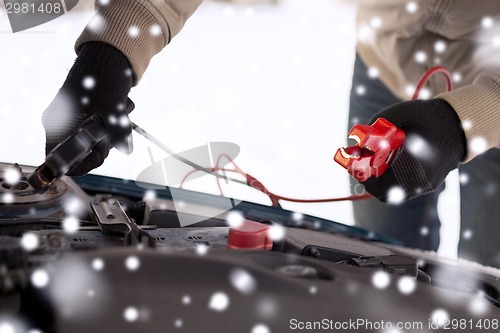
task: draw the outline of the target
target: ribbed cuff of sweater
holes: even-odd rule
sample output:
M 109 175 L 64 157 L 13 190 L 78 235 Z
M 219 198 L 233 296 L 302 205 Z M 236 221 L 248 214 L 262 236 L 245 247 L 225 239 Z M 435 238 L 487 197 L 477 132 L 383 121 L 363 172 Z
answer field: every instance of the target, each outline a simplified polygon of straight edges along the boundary
M 446 101 L 452 106 L 459 117 L 465 133 L 467 144 L 467 153 L 465 159 L 461 162 L 468 162 L 476 156 L 490 148 L 496 147 L 500 149 L 500 70 L 496 69 L 491 69 L 484 72 L 478 76 L 472 85 L 467 86 L 445 93 L 439 95 L 436 97 Z
M 131 64 L 134 75 L 134 86 L 140 80 L 153 56 L 162 50 L 171 37 L 165 35 L 165 30 L 160 27 L 151 12 L 151 8 L 147 8 L 137 1 L 131 0 L 121 0 L 119 1 L 111 1 L 108 5 L 99 5 L 97 14 L 93 17 L 77 40 L 75 45 L 75 49 L 78 54 L 82 44 L 89 41 L 97 41 L 109 44 L 121 51 L 127 58 Z

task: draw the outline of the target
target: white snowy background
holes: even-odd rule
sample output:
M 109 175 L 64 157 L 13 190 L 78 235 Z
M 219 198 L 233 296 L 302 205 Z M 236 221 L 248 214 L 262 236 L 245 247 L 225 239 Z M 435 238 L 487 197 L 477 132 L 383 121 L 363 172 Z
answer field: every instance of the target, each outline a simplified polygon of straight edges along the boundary
M 273 4 L 249 4 L 206 1 L 162 53 L 155 57 L 139 85 L 129 94 L 137 106 L 130 118 L 178 153 L 216 140 L 236 143 L 242 149 L 236 161 L 243 170 L 258 178 L 272 191 L 281 195 L 302 198 L 316 198 L 345 196 L 349 194 L 347 172 L 332 161 L 336 149 L 344 145 L 347 131 L 348 98 L 350 89 L 356 34 L 354 25 L 355 7 L 350 2 L 330 0 L 282 0 Z M 75 10 L 51 22 L 13 35 L 4 9 L 0 10 L 0 43 L 2 51 L 0 65 L 0 161 L 38 166 L 44 159 L 44 132 L 41 123 L 41 114 L 60 88 L 75 58 L 74 42 L 92 15 L 88 9 L 88 1 L 80 1 L 80 10 Z M 150 150 L 155 161 L 168 156 L 134 133 L 135 152 L 128 156 L 112 151 L 105 164 L 92 173 L 132 179 L 151 164 Z M 440 202 L 440 215 L 443 224 L 440 254 L 455 258 L 459 229 L 458 206 L 459 202 L 457 173 L 452 173 Z M 346 224 L 354 223 L 349 202 L 324 204 L 296 204 L 283 202 L 284 208 L 331 219 Z M 265 203 L 267 198 L 255 191 L 231 185 L 224 190 L 237 197 Z M 218 194 L 215 181 L 208 176 L 189 183 L 188 188 Z

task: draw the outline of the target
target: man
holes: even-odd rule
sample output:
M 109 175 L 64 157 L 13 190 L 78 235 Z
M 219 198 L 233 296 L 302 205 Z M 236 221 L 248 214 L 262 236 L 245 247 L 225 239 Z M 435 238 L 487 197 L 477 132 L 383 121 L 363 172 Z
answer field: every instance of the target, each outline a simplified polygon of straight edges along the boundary
M 134 106 L 126 99 L 130 89 L 138 83 L 153 56 L 162 50 L 179 31 L 202 0 L 166 0 L 162 1 L 132 0 L 110 1 L 98 1 L 97 13 L 76 42 L 77 59 L 60 91 L 44 113 L 43 122 L 47 133 L 46 152 L 51 150 L 89 116 L 94 113 L 102 117 L 107 128 L 109 141 L 102 142 L 79 166 L 70 171 L 70 175 L 82 175 L 102 164 L 112 145 L 124 152 L 131 152 L 131 128 L 127 115 Z M 484 148 L 494 147 L 499 145 L 498 130 L 499 119 L 490 106 L 477 108 L 483 101 L 482 97 L 478 99 L 477 91 L 486 96 L 484 100 L 494 100 L 496 93 L 490 84 L 499 83 L 498 72 L 491 72 L 465 90 L 442 95 L 440 99 L 416 104 L 401 104 L 381 114 L 403 129 L 429 140 L 432 145 L 438 142 L 435 158 L 432 163 L 424 163 L 417 158 L 410 163 L 404 161 L 412 158 L 411 150 L 406 149 L 383 178 L 368 180 L 365 184 L 368 191 L 385 201 L 388 189 L 395 185 L 402 185 L 407 199 L 435 189 L 444 179 L 447 173 L 462 161 L 467 161 L 480 153 L 465 147 L 467 143 L 472 144 L 476 135 L 484 135 Z M 421 28 L 428 16 L 404 17 L 391 23 L 393 10 L 404 12 L 406 1 L 392 1 L 372 1 L 360 8 L 360 23 L 364 17 L 371 24 L 377 26 L 375 44 L 358 45 L 359 56 L 371 66 L 377 66 L 383 84 L 371 79 L 366 83 L 367 93 L 364 99 L 353 96 L 351 106 L 353 120 L 360 123 L 367 122 L 375 112 L 400 100 L 393 95 L 403 98 L 398 88 L 415 79 L 407 74 L 419 75 L 426 69 L 424 65 L 411 66 L 404 61 L 406 47 L 417 42 L 420 29 L 407 28 L 414 24 Z M 396 236 L 420 234 L 420 226 L 405 220 L 383 219 L 383 226 L 373 222 L 362 222 L 361 213 L 367 211 L 370 218 L 380 214 L 370 206 L 355 208 L 356 218 L 361 225 L 380 231 L 388 231 L 403 226 L 412 227 L 404 232 L 396 232 Z M 477 9 L 467 7 L 467 1 L 440 1 L 439 12 L 432 9 L 436 2 L 428 0 L 417 3 L 424 15 L 429 12 L 442 14 L 446 3 L 457 3 L 465 16 Z M 362 62 L 359 58 L 353 88 L 354 92 L 365 71 Z M 414 187 L 405 185 L 406 180 L 412 180 L 414 175 L 414 170 L 421 176 Z M 496 1 L 485 1 L 485 11 L 494 13 Z M 428 223 L 429 235 L 435 235 L 439 222 Z M 470 130 L 463 131 L 461 124 L 465 119 L 473 124 Z M 479 73 L 473 69 L 463 74 L 465 82 L 471 82 L 469 73 Z M 431 214 L 435 211 L 436 198 L 428 203 Z M 447 27 L 451 38 L 460 25 Z M 407 119 L 417 124 L 417 129 L 405 125 Z M 437 248 L 436 240 L 422 247 Z M 358 116 L 354 110 L 369 112 L 364 117 Z M 394 57 L 389 56 L 370 52 L 382 50 Z M 465 53 L 454 59 L 459 62 L 465 57 Z M 449 133 L 444 141 L 440 139 L 443 132 Z M 414 37 L 403 43 L 406 34 Z M 433 109 L 442 110 L 434 118 Z M 410 246 L 418 246 L 422 244 L 406 242 Z M 382 89 L 382 93 L 375 93 L 375 89 Z M 410 172 L 393 172 L 402 169 Z M 456 53 L 457 45 L 450 53 Z M 470 110 L 471 114 L 470 121 L 467 115 Z M 443 65 L 450 59 L 443 59 Z

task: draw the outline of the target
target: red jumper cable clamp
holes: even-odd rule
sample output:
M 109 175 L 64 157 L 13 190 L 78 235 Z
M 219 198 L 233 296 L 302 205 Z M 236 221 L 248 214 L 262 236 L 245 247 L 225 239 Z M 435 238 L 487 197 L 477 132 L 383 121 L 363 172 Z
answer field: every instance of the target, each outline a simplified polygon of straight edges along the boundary
M 354 177 L 359 181 L 363 182 L 372 176 L 379 178 L 387 169 L 394 159 L 405 140 L 405 135 L 403 131 L 387 120 L 383 118 L 379 118 L 371 125 L 365 125 L 357 124 L 353 126 L 349 132 L 349 139 L 354 139 L 357 145 L 339 148 L 334 157 L 335 161 L 346 169 Z

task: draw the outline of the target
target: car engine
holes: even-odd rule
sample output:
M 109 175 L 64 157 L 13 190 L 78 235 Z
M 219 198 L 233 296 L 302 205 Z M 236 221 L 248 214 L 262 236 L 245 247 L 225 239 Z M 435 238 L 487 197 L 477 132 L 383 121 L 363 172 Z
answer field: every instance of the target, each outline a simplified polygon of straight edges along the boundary
M 347 332 L 500 332 L 500 271 L 461 260 L 443 259 L 435 253 L 405 248 L 390 239 L 372 232 L 296 212 L 218 196 L 169 187 L 150 189 L 133 181 L 93 175 L 76 178 L 64 177 L 43 194 L 35 193 L 26 180 L 34 168 L 3 163 L 0 169 L 0 332 L 187 332 L 249 332 L 253 333 L 288 332 L 296 330 Z M 7 172 L 14 167 L 22 175 L 15 184 L 8 181 Z

